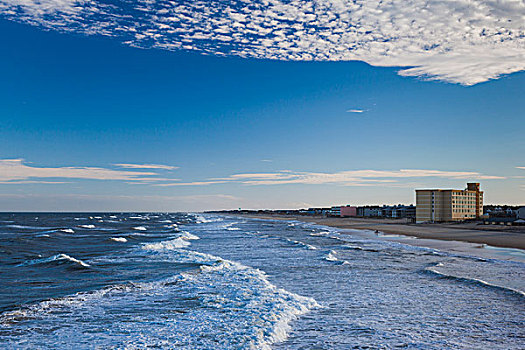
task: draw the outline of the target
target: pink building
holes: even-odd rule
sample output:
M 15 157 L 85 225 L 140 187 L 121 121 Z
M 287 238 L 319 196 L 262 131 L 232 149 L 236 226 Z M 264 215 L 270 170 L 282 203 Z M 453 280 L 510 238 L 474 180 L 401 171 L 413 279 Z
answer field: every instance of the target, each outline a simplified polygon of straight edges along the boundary
M 357 216 L 357 207 L 353 206 L 341 206 L 340 213 L 341 217 L 353 217 Z

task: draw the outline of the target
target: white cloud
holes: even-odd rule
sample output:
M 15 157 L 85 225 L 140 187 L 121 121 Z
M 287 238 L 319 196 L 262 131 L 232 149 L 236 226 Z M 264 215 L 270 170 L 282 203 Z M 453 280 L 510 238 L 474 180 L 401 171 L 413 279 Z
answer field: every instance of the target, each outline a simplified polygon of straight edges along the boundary
M 163 187 L 167 187 L 186 186 L 204 186 L 214 184 L 224 183 L 228 181 L 196 181 L 194 182 L 176 182 L 162 183 L 156 184 L 153 186 Z
M 323 172 L 301 172 L 286 170 L 263 173 L 240 173 L 221 178 L 212 178 L 205 180 L 183 182 L 179 179 L 160 177 L 158 173 L 153 171 L 139 171 L 135 169 L 150 168 L 163 170 L 170 166 L 157 165 L 117 164 L 121 166 L 130 166 L 131 170 L 118 170 L 96 167 L 38 167 L 25 164 L 22 159 L 0 159 L 0 184 L 57 184 L 70 183 L 72 179 L 121 181 L 128 184 L 137 184 L 161 187 L 206 186 L 217 184 L 267 185 L 302 184 L 316 185 L 329 184 L 348 186 L 377 186 L 404 187 L 407 183 L 399 179 L 434 178 L 477 180 L 506 179 L 501 176 L 486 175 L 476 172 L 407 169 L 395 170 L 354 170 L 329 173 Z
M 0 181 L 0 184 L 63 184 L 70 183 L 72 182 L 60 181 L 45 181 L 25 180 L 12 180 L 10 181 Z
M 0 12 L 6 18 L 61 31 L 73 31 L 91 35 L 112 36 L 133 47 L 158 48 L 169 50 L 194 50 L 208 54 L 284 60 L 350 61 L 358 60 L 377 66 L 410 67 L 399 71 L 402 76 L 416 76 L 470 85 L 496 78 L 502 75 L 525 69 L 525 3 L 521 0 L 456 0 L 452 1 L 422 0 L 252 0 L 225 1 L 221 0 L 167 1 L 135 0 L 133 14 L 127 8 L 131 3 L 107 3 L 101 0 L 0 0 Z
M 176 166 L 163 165 L 155 164 L 113 164 L 116 166 L 124 168 L 135 169 L 155 169 L 170 170 L 174 170 L 180 168 Z
M 0 159 L 0 182 L 13 184 L 22 183 L 49 183 L 49 181 L 38 180 L 49 178 L 72 179 L 109 180 L 121 180 L 139 182 L 146 182 L 154 180 L 164 180 L 156 177 L 158 174 L 154 172 L 134 171 L 124 170 L 115 170 L 97 167 L 38 167 L 25 164 L 22 159 Z
M 224 178 L 214 178 L 207 181 L 201 181 L 180 183 L 160 184 L 155 186 L 198 186 L 222 183 L 237 183 L 247 185 L 273 185 L 296 184 L 306 184 L 313 185 L 332 184 L 348 186 L 380 186 L 399 187 L 405 185 L 398 180 L 402 179 L 419 178 L 438 178 L 470 180 L 482 180 L 505 179 L 505 177 L 500 176 L 486 175 L 476 172 L 452 171 L 429 170 L 407 169 L 399 170 L 356 170 L 331 173 L 299 172 L 284 171 L 265 173 L 248 173 L 234 174 Z

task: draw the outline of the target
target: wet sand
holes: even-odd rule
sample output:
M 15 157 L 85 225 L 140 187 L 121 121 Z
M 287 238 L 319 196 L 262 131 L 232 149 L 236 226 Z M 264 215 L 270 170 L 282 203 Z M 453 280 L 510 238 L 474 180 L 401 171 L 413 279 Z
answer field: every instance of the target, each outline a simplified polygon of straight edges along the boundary
M 428 240 L 459 241 L 479 244 L 481 249 L 484 244 L 496 247 L 512 248 L 525 250 L 525 227 L 504 227 L 493 225 L 481 225 L 474 223 L 427 224 L 409 224 L 403 219 L 381 219 L 347 218 L 313 216 L 257 214 L 236 214 L 233 216 L 240 216 L 263 219 L 278 220 L 295 220 L 344 229 L 379 231 L 379 235 L 386 236 L 384 234 L 410 236 Z

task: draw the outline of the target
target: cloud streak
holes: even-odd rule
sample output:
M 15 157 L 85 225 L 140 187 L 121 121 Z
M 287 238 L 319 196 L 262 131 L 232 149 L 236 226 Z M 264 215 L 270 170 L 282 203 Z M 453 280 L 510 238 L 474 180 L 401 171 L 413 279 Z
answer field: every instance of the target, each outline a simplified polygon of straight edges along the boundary
M 485 180 L 506 179 L 501 176 L 486 175 L 476 172 L 404 169 L 399 170 L 357 170 L 336 172 L 332 173 L 283 171 L 264 173 L 248 173 L 234 174 L 224 178 L 215 178 L 204 181 L 180 183 L 158 184 L 155 186 L 204 186 L 214 184 L 234 183 L 246 185 L 283 185 L 292 184 L 315 185 L 323 185 L 327 184 L 349 186 L 386 186 L 397 187 L 401 184 L 400 179 L 433 178 L 437 178 L 473 180 Z
M 437 178 L 475 180 L 483 180 L 506 179 L 501 176 L 487 175 L 476 172 L 406 169 L 396 170 L 354 170 L 335 172 L 307 172 L 284 170 L 273 172 L 249 173 L 238 173 L 225 177 L 194 181 L 183 181 L 173 178 L 160 177 L 156 171 L 140 171 L 136 169 L 170 170 L 176 167 L 160 165 L 115 164 L 119 166 L 130 166 L 130 170 L 119 170 L 97 167 L 38 167 L 25 164 L 22 159 L 0 159 L 0 184 L 60 184 L 69 183 L 75 180 L 88 180 L 119 181 L 129 184 L 137 184 L 161 187 L 206 186 L 220 184 L 236 184 L 256 186 L 267 185 L 287 185 L 291 184 L 314 185 L 373 186 L 382 186 L 397 187 L 406 185 L 406 179 Z
M 114 165 L 122 168 L 135 169 L 151 169 L 170 170 L 174 170 L 179 168 L 180 167 L 166 165 L 152 164 L 124 164 L 120 163 L 122 164 L 114 164 Z
M 71 179 L 96 180 L 117 180 L 137 182 L 143 182 L 164 180 L 160 178 L 156 172 L 118 170 L 96 167 L 37 167 L 24 164 L 23 159 L 0 159 L 0 182 L 4 184 L 37 183 L 57 183 L 59 182 L 49 181 L 42 180 L 48 178 Z
M 390 66 L 409 67 L 399 71 L 400 75 L 421 77 L 471 85 L 525 69 L 525 3 L 520 0 L 456 0 L 452 1 L 422 0 L 251 0 L 205 0 L 186 1 L 180 0 L 164 1 L 134 0 L 130 2 L 116 2 L 105 0 L 78 1 L 72 0 L 0 0 L 0 14 L 8 19 L 61 31 L 113 37 L 133 47 L 194 51 L 208 54 L 279 60 L 318 61 L 363 61 L 375 66 Z

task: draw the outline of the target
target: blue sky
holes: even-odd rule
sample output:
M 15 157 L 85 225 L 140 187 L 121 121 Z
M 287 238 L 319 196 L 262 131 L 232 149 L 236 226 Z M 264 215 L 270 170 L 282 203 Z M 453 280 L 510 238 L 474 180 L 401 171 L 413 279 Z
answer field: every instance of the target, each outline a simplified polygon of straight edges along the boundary
M 486 75 L 451 78 L 450 72 L 439 72 L 437 81 L 397 73 L 406 68 L 373 66 L 361 61 L 289 61 L 270 58 L 205 55 L 197 50 L 178 49 L 170 51 L 161 47 L 137 48 L 112 38 L 75 32 L 64 33 L 13 21 L 0 18 L 0 43 L 4 49 L 0 59 L 0 211 L 26 211 L 199 210 L 239 208 L 289 208 L 343 204 L 412 203 L 415 188 L 434 187 L 463 188 L 467 181 L 481 181 L 488 203 L 525 204 L 525 168 L 524 149 L 525 73 L 519 72 L 486 81 Z

